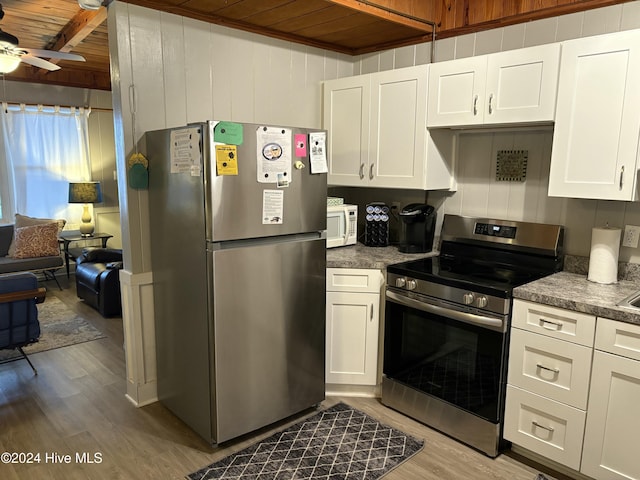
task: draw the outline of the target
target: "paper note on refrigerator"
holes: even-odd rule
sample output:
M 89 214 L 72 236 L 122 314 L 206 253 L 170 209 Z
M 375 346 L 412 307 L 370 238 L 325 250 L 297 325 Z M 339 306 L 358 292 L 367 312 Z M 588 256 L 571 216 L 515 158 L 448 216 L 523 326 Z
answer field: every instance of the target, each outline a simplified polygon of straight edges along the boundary
M 310 156 L 310 168 L 312 174 L 327 173 L 328 171 L 326 152 L 326 132 L 313 132 L 309 134 Z
M 263 207 L 262 224 L 283 224 L 283 214 L 284 192 L 283 190 L 263 190 Z
M 214 141 L 217 142 L 235 145 L 243 145 L 243 128 L 242 124 L 231 122 L 227 122 L 221 121 L 216 124 L 214 128 Z
M 215 145 L 217 175 L 238 175 L 237 150 L 236 145 Z
M 261 126 L 256 129 L 257 150 L 256 154 L 257 164 L 257 181 L 261 183 L 277 183 L 279 176 L 291 182 L 292 144 L 292 138 L 291 130 L 286 128 Z
M 295 157 L 307 157 L 307 134 L 294 134 L 295 152 Z
M 171 173 L 186 173 L 193 174 L 194 171 L 200 172 L 202 163 L 201 159 L 200 144 L 200 132 L 198 127 L 190 127 L 182 129 L 172 130 L 170 136 L 170 149 Z

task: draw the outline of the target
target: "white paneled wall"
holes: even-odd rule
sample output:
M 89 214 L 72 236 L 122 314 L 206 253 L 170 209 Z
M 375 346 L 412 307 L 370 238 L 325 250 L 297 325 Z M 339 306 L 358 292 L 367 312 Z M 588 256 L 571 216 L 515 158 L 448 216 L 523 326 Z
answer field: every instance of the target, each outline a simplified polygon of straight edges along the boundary
M 457 173 L 458 190 L 454 193 L 429 192 L 428 198 L 430 203 L 441 206 L 440 212 L 562 224 L 566 226 L 566 252 L 575 255 L 589 256 L 592 227 L 608 224 L 612 226 L 640 225 L 640 203 L 551 198 L 547 196 L 552 131 L 496 131 L 489 132 L 462 133 L 460 137 Z M 508 50 L 629 29 L 640 28 L 640 0 L 618 5 L 500 28 L 436 41 L 435 61 L 442 61 Z M 359 56 L 356 60 L 355 73 L 366 73 L 429 63 L 430 57 L 429 43 Z M 495 168 L 497 151 L 502 149 L 526 149 L 529 153 L 527 180 L 523 183 L 495 181 Z M 640 250 L 622 247 L 619 260 L 640 263 Z
M 350 57 L 206 23 L 121 2 L 112 2 L 108 19 L 115 121 L 116 147 L 119 181 L 126 185 L 127 158 L 134 152 L 134 146 L 146 131 L 212 119 L 300 126 L 320 128 L 322 120 L 321 81 L 354 74 L 354 62 Z M 135 404 L 142 405 L 155 400 L 155 351 L 151 264 L 149 246 L 151 242 L 148 221 L 148 196 L 146 191 L 121 188 L 120 203 L 127 217 L 122 229 L 125 265 L 121 275 L 123 294 L 123 315 L 127 356 L 127 395 Z

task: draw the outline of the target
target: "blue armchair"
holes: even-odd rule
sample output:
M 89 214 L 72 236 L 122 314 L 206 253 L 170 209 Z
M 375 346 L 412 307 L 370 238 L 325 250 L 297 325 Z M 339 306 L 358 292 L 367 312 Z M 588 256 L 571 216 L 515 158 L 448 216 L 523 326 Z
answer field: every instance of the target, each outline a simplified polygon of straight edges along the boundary
M 37 376 L 37 371 L 22 348 L 38 341 L 40 334 L 40 327 L 36 304 L 44 301 L 46 293 L 45 288 L 38 288 L 37 277 L 32 273 L 18 273 L 14 274 L 0 275 L 0 349 L 16 349 L 23 355 L 15 359 L 25 358 Z

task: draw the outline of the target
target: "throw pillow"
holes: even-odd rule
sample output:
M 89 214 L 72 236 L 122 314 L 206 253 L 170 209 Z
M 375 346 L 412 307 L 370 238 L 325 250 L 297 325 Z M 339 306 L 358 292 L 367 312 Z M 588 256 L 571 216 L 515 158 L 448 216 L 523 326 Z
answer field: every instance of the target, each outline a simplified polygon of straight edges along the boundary
M 18 228 L 37 225 L 53 223 L 57 223 L 58 228 L 58 232 L 62 231 L 67 221 L 63 219 L 55 219 L 37 218 L 19 214 L 15 214 L 14 231 L 14 238 L 11 243 L 9 247 L 8 254 L 9 257 L 14 257 L 15 251 L 15 232 Z
M 29 258 L 51 256 L 60 255 L 58 239 L 58 223 L 50 223 L 17 228 L 14 235 L 15 247 L 13 258 Z

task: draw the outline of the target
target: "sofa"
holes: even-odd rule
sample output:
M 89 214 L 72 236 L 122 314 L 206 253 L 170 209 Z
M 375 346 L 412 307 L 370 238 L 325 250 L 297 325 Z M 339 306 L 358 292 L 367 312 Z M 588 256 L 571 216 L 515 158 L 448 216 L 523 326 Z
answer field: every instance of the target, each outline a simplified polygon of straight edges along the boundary
M 53 273 L 64 265 L 64 261 L 58 250 L 56 254 L 41 256 L 22 258 L 9 257 L 9 248 L 14 238 L 14 224 L 7 225 L 0 225 L 0 274 L 19 272 L 42 272 L 46 275 L 48 275 L 55 279 Z
M 76 271 L 75 275 L 76 281 L 77 296 L 87 304 L 98 310 L 103 317 L 117 316 L 121 314 L 121 294 L 119 276 L 119 272 L 122 267 L 122 249 L 87 247 L 82 250 L 82 254 L 76 258 Z

